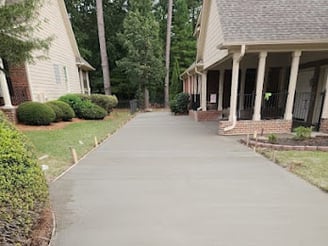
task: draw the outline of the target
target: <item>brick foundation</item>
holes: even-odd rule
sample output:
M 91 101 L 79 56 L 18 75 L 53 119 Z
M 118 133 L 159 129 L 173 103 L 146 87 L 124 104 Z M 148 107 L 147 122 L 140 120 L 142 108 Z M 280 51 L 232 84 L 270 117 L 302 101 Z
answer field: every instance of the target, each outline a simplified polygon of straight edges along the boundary
M 17 123 L 17 119 L 16 112 L 17 108 L 16 107 L 10 108 L 8 108 L 0 107 L 0 110 L 2 110 L 8 118 L 9 120 L 10 121 L 16 124 Z
M 196 121 L 218 121 L 222 114 L 222 111 L 211 110 L 207 111 L 198 111 L 190 110 L 189 112 L 189 116 Z
M 256 130 L 260 135 L 263 131 L 263 134 L 278 133 L 290 133 L 292 128 L 292 121 L 282 120 L 263 120 L 259 121 L 245 120 L 239 120 L 241 121 L 237 121 L 235 128 L 229 131 L 224 132 L 224 128 L 229 126 L 233 124 L 232 123 L 228 121 L 220 121 L 219 124 L 218 134 L 221 135 L 236 135 L 253 134 Z
M 328 133 L 328 119 L 321 119 L 320 128 L 320 132 L 327 133 Z

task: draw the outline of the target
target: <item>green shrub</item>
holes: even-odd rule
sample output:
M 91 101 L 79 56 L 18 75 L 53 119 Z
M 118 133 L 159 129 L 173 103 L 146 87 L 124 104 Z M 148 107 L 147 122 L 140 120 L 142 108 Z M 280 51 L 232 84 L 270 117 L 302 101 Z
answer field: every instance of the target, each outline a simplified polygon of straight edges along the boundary
M 82 101 L 79 105 L 79 113 L 78 117 L 83 119 L 92 120 L 98 120 L 102 119 L 107 116 L 108 113 L 104 109 L 99 106 L 95 104 L 90 101 Z
M 52 108 L 52 109 L 55 113 L 56 117 L 54 121 L 54 122 L 58 122 L 62 121 L 63 117 L 63 113 L 64 114 L 61 108 L 55 104 L 54 104 L 51 102 L 47 102 L 46 105 Z
M 58 100 L 66 103 L 73 109 L 76 114 L 76 110 L 78 106 L 78 104 L 82 102 L 82 99 L 76 94 L 67 94 L 65 95 L 60 97 Z
M 114 95 L 109 95 L 111 96 L 107 96 L 109 97 L 109 102 L 110 100 L 109 106 L 107 111 L 110 112 L 118 105 L 118 100 L 116 96 Z
M 69 121 L 76 116 L 73 110 L 70 106 L 70 105 L 62 101 L 50 101 L 52 102 L 47 102 L 53 105 L 55 105 L 60 108 L 63 114 L 62 115 L 62 120 L 65 121 Z
M 92 103 L 93 103 L 99 106 L 108 112 L 109 111 L 109 107 L 111 103 L 111 101 L 110 96 L 101 94 L 92 94 L 90 97 Z
M 0 245 L 27 245 L 27 241 L 31 233 L 33 227 L 37 222 L 42 211 L 48 203 L 48 192 L 46 180 L 34 154 L 34 150 L 25 136 L 19 132 L 5 119 L 4 115 L 0 111 L 0 202 Z
M 277 142 L 277 135 L 272 133 L 273 134 L 269 134 L 268 136 L 268 140 L 270 144 L 271 142 L 273 144 Z
M 170 105 L 172 104 L 171 110 L 176 114 L 178 113 L 183 114 L 187 113 L 189 109 L 190 98 L 189 94 L 185 93 L 178 93 L 172 101 L 171 99 Z
M 295 127 L 294 131 L 296 134 L 295 138 L 299 140 L 302 140 L 306 139 L 311 138 L 312 128 L 313 127 L 308 127 L 300 126 L 296 128 Z
M 17 111 L 17 115 L 18 121 L 24 124 L 31 125 L 48 125 L 56 119 L 56 115 L 53 109 L 47 105 L 37 102 L 26 102 L 19 105 Z
M 171 112 L 176 113 L 178 112 L 177 107 L 177 101 L 174 99 L 170 101 L 170 108 Z
M 86 101 L 91 100 L 91 99 L 90 95 L 84 94 L 73 94 L 75 95 L 81 99 L 82 101 Z

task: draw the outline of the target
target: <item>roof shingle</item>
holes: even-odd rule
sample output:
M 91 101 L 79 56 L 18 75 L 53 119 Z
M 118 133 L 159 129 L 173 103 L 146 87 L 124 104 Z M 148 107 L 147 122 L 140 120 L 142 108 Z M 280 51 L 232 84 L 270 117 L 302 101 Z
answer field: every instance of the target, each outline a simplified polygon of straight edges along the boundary
M 281 41 L 290 41 L 307 40 L 320 39 L 318 40 L 328 39 L 328 0 L 216 0 L 222 27 L 225 42 Z

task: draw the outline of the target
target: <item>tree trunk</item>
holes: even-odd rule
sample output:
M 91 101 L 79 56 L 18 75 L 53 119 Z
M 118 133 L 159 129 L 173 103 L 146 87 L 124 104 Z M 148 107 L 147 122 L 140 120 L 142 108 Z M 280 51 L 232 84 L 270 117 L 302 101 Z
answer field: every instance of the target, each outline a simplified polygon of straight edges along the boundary
M 168 0 L 168 9 L 167 24 L 166 43 L 166 53 L 165 58 L 166 68 L 166 72 L 164 88 L 164 103 L 166 108 L 170 107 L 169 106 L 169 87 L 170 63 L 170 59 L 171 39 L 171 34 L 172 18 L 173 0 Z
M 102 0 L 96 0 L 97 14 L 98 33 L 100 48 L 101 58 L 102 70 L 103 74 L 104 86 L 105 94 L 107 95 L 111 95 L 111 91 L 110 78 L 109 68 L 107 52 L 105 34 L 104 22 L 103 13 L 103 4 Z
M 145 87 L 144 90 L 144 103 L 145 111 L 149 110 L 150 107 L 149 102 L 149 91 L 147 87 Z

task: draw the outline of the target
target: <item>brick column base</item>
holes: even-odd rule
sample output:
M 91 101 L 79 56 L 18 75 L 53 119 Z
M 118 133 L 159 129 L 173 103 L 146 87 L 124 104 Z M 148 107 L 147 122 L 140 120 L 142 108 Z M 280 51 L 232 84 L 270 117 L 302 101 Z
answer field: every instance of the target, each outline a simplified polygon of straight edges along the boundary
M 15 124 L 17 123 L 17 114 L 16 116 L 17 107 L 6 108 L 4 107 L 0 107 L 0 110 L 2 110 L 8 118 L 8 120 Z
M 284 120 L 262 120 L 258 121 L 246 120 L 241 120 L 236 122 L 236 124 L 235 128 L 229 131 L 224 131 L 224 127 L 225 128 L 232 125 L 232 123 L 228 121 L 220 121 L 219 124 L 218 134 L 221 135 L 237 135 L 252 134 L 256 131 L 259 134 L 264 133 L 262 134 L 279 133 L 290 133 L 292 129 L 292 121 Z
M 321 119 L 320 128 L 320 132 L 327 133 L 328 133 L 328 119 Z
M 196 121 L 217 121 L 222 115 L 222 111 L 213 110 L 205 111 L 198 111 L 190 110 L 189 112 L 189 116 Z

